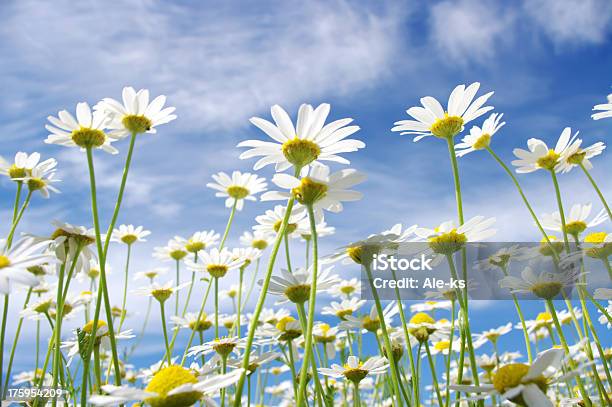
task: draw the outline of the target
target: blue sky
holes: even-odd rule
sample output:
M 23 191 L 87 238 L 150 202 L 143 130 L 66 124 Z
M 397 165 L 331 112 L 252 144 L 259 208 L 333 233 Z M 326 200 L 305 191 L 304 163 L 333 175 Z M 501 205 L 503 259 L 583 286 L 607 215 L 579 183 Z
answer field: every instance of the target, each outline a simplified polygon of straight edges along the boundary
M 154 94 L 167 94 L 169 103 L 177 107 L 178 120 L 159 129 L 158 135 L 139 138 L 121 222 L 141 224 L 154 232 L 147 245 L 141 245 L 135 253 L 139 269 L 156 265 L 150 256 L 152 249 L 176 234 L 186 236 L 197 230 L 224 227 L 227 211 L 205 184 L 216 171 L 249 170 L 254 161 L 240 161 L 235 144 L 244 139 L 266 137 L 247 122 L 252 115 L 269 118 L 269 107 L 277 102 L 293 113 L 301 103 L 332 103 L 331 118 L 352 117 L 362 129 L 356 136 L 366 142 L 367 149 L 349 155 L 352 165 L 370 176 L 361 189 L 365 200 L 347 205 L 344 214 L 328 216 L 328 222 L 340 231 L 323 244 L 327 250 L 398 223 L 432 225 L 454 217 L 454 199 L 445 144 L 430 138 L 417 143 L 389 131 L 394 121 L 405 118 L 405 110 L 427 94 L 445 101 L 454 85 L 480 81 L 482 91 L 496 91 L 490 103 L 505 114 L 506 126 L 494 139 L 493 148 L 509 163 L 513 147 L 524 147 L 528 138 L 537 137 L 553 143 L 566 125 L 579 130 L 588 144 L 608 137 L 612 122 L 590 120 L 591 106 L 603 102 L 611 87 L 612 47 L 612 4 L 604 0 L 567 1 L 549 0 L 501 2 L 471 0 L 395 2 L 304 2 L 284 1 L 211 3 L 193 1 L 167 2 L 155 1 L 79 2 L 4 1 L 0 8 L 0 72 L 3 82 L 0 100 L 0 131 L 4 142 L 0 155 L 10 158 L 17 151 L 38 151 L 59 161 L 62 194 L 45 201 L 37 198 L 24 219 L 22 230 L 48 234 L 51 218 L 79 224 L 91 224 L 84 155 L 75 150 L 43 144 L 45 117 L 62 109 L 73 110 L 79 100 L 93 104 L 102 97 L 120 97 L 122 86 L 147 87 Z M 509 180 L 486 154 L 475 153 L 460 160 L 467 217 L 479 214 L 499 217 L 499 239 L 526 240 L 539 237 Z M 107 220 L 115 197 L 127 144 L 119 142 L 120 156 L 95 155 L 104 216 Z M 554 210 L 550 182 L 543 173 L 520 177 L 539 213 Z M 561 178 L 567 204 L 592 201 L 600 207 L 582 175 L 575 171 Z M 231 237 L 233 243 L 269 205 L 257 203 L 240 212 Z M 596 158 L 593 174 L 608 195 L 612 184 L 605 176 L 612 167 L 605 156 Z M 13 185 L 4 179 L 0 184 L 0 215 L 6 220 L 13 200 Z M 123 253 L 117 249 L 110 263 L 120 269 Z

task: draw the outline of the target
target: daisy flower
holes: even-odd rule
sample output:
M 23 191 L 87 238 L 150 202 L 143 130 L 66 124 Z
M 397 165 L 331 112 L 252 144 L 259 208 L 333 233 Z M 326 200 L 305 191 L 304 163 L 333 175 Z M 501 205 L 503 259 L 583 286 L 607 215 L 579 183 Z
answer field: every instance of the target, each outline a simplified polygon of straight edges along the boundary
M 450 328 L 450 324 L 445 320 L 436 321 L 433 317 L 426 313 L 422 312 L 418 312 L 411 317 L 407 324 L 408 332 L 420 342 L 422 343 L 428 340 L 430 336 L 438 331 L 446 332 Z
M 204 311 L 199 317 L 198 321 L 198 313 L 186 313 L 184 317 L 172 316 L 171 319 L 178 327 L 197 331 L 198 332 L 203 332 L 211 328 L 213 324 L 213 322 Z
M 158 96 L 149 102 L 149 91 L 146 89 L 142 89 L 137 92 L 131 87 L 124 87 L 122 93 L 122 103 L 112 98 L 105 98 L 93 107 L 96 112 L 100 112 L 109 117 L 109 121 L 107 125 L 110 135 L 115 138 L 120 139 L 132 134 L 138 134 L 147 133 L 152 134 L 156 133 L 156 126 L 168 123 L 177 117 L 174 113 L 175 107 L 164 107 L 166 100 L 166 96 L 162 95 Z
M 165 261 L 180 261 L 188 254 L 183 243 L 186 240 L 177 236 L 174 238 L 169 240 L 166 246 L 159 247 L 155 247 L 154 250 L 153 257 L 160 260 Z
M 77 104 L 76 111 L 76 120 L 68 111 L 63 110 L 58 113 L 58 118 L 51 116 L 47 117 L 51 124 L 45 126 L 50 133 L 45 141 L 48 144 L 56 144 L 68 147 L 79 147 L 83 149 L 99 148 L 108 153 L 115 154 L 119 151 L 110 144 L 117 139 L 108 135 L 104 132 L 105 124 L 107 120 L 106 114 L 100 111 L 92 112 L 88 104 L 83 102 Z
M 380 327 L 380 320 L 375 305 L 373 305 L 369 313 L 364 316 L 358 317 L 348 314 L 344 316 L 345 320 L 340 323 L 340 328 L 346 330 L 360 329 L 364 332 L 371 332 L 376 333 Z M 391 325 L 392 319 L 399 311 L 397 303 L 389 303 L 383 310 L 383 317 L 387 325 Z
M 6 249 L 6 240 L 0 239 L 0 247 L 4 247 L 0 252 L 0 293 L 7 295 L 11 293 L 11 283 L 15 282 L 30 287 L 36 286 L 40 283 L 40 279 L 32 273 L 28 271 L 28 268 L 55 262 L 55 258 L 48 252 L 42 252 L 51 242 L 47 240 L 36 242 L 35 238 L 27 237 L 15 243 L 11 249 Z
M 532 252 L 517 244 L 513 244 L 513 245 L 500 248 L 494 253 L 488 256 L 487 258 L 476 261 L 476 267 L 480 270 L 493 270 L 506 268 L 512 260 L 524 260 L 532 256 Z
M 264 250 L 271 243 L 272 239 L 269 234 L 267 234 L 259 230 L 255 230 L 254 232 L 246 231 L 241 235 L 240 239 L 240 243 L 244 246 L 248 247 L 252 247 L 259 250 Z
M 261 312 L 258 321 L 257 319 L 257 324 L 263 324 L 276 325 L 279 321 L 288 316 L 290 316 L 290 312 L 287 309 L 283 308 L 272 309 L 268 308 L 264 308 Z M 251 322 L 253 315 L 249 313 L 248 317 Z
M 568 149 L 563 159 L 559 168 L 562 173 L 566 173 L 578 165 L 582 164 L 586 170 L 591 170 L 593 166 L 590 159 L 603 153 L 606 147 L 603 142 L 597 142 L 590 146 L 589 147 L 581 148 L 582 140 L 577 138 Z
M 450 385 L 451 389 L 462 392 L 479 394 L 472 399 L 482 399 L 496 394 L 512 402 L 530 407 L 553 407 L 553 404 L 546 395 L 546 391 L 550 385 L 567 379 L 579 373 L 575 371 L 560 377 L 553 377 L 561 367 L 564 355 L 564 350 L 555 348 L 541 352 L 531 365 L 520 363 L 511 363 L 500 367 L 494 372 L 491 384 L 483 384 L 479 386 L 463 385 Z
M 369 375 L 379 375 L 386 374 L 389 366 L 387 360 L 382 357 L 371 357 L 364 362 L 360 362 L 356 356 L 349 356 L 345 365 L 341 366 L 337 364 L 332 364 L 331 368 L 319 368 L 318 371 L 323 375 L 335 378 L 344 378 L 354 383 L 358 383 Z
M 320 220 L 320 221 L 316 223 L 315 227 L 318 239 L 319 238 L 332 235 L 335 233 L 335 228 L 327 224 L 324 220 Z M 300 235 L 305 241 L 310 241 L 312 237 L 311 230 L 310 226 L 306 227 L 307 225 L 303 224 L 297 229 L 296 234 Z
M 133 227 L 135 226 L 131 225 L 121 225 L 116 229 L 114 229 L 111 236 L 111 240 L 117 242 L 121 242 L 130 245 L 136 242 L 146 242 L 145 237 L 149 236 L 152 233 L 148 230 L 144 230 L 143 226 Z
M 140 288 L 133 291 L 135 294 L 153 297 L 154 298 L 161 303 L 165 302 L 168 299 L 176 292 L 181 289 L 184 288 L 190 284 L 188 282 L 174 286 L 172 281 L 168 281 L 168 282 L 162 285 L 155 282 L 152 282 L 150 286 Z
M 347 315 L 352 315 L 362 307 L 366 302 L 365 300 L 361 300 L 356 297 L 351 297 L 353 298 L 343 300 L 340 302 L 332 301 L 329 305 L 322 307 L 321 312 L 322 315 L 332 315 L 337 317 L 343 321 Z
M 510 276 L 504 277 L 499 283 L 501 288 L 507 288 L 513 293 L 534 293 L 538 298 L 548 299 L 552 299 L 559 295 L 563 289 L 570 288 L 578 284 L 578 279 L 582 274 L 577 268 L 569 267 L 559 272 L 542 271 L 537 275 L 531 267 L 526 267 L 521 273 L 521 278 Z
M 200 231 L 196 232 L 189 238 L 184 242 L 185 248 L 187 251 L 194 254 L 206 249 L 210 248 L 218 243 L 220 236 L 221 235 L 213 230 L 209 231 Z
M 475 216 L 463 224 L 457 227 L 452 220 L 444 222 L 434 229 L 422 228 L 417 228 L 414 233 L 419 237 L 427 240 L 432 250 L 436 253 L 447 255 L 455 252 L 461 249 L 466 243 L 482 241 L 495 235 L 496 230 L 490 228 L 495 222 L 496 218 L 486 218 L 482 216 Z
M 30 154 L 23 152 L 19 152 L 15 155 L 13 164 L 0 157 L 0 174 L 6 176 L 15 181 L 20 181 L 30 175 L 34 167 L 39 166 L 41 155 L 37 152 Z M 55 162 L 55 159 L 49 159 L 44 162 Z
M 497 340 L 502 336 L 512 331 L 513 326 L 514 325 L 510 322 L 500 327 L 491 329 L 483 331 L 482 333 L 476 336 L 475 342 L 481 342 L 481 340 L 488 341 L 492 343 L 497 343 Z
M 114 406 L 133 401 L 143 402 L 153 406 L 192 405 L 203 399 L 205 405 L 214 405 L 213 401 L 209 396 L 215 393 L 220 389 L 227 387 L 237 382 L 243 373 L 243 369 L 238 369 L 226 374 L 215 374 L 205 378 L 199 377 L 193 370 L 177 365 L 172 365 L 157 371 L 153 376 L 144 390 L 128 386 L 103 385 L 101 389 L 107 395 L 95 395 L 90 397 L 88 402 L 97 406 Z
M 545 142 L 539 139 L 534 138 L 530 138 L 527 143 L 529 151 L 517 148 L 513 150 L 514 155 L 519 159 L 512 161 L 512 165 L 517 166 L 516 173 L 530 173 L 542 169 L 559 172 L 564 168 L 563 162 L 566 158 L 569 151 L 575 151 L 573 145 L 576 141 L 577 133 L 572 136 L 571 128 L 566 127 L 562 132 L 556 144 L 554 149 L 549 148 Z
M 245 200 L 256 201 L 255 195 L 261 192 L 266 191 L 267 185 L 264 178 L 259 177 L 255 174 L 249 173 L 242 173 L 239 171 L 234 171 L 231 176 L 222 171 L 211 176 L 215 182 L 207 183 L 207 187 L 211 188 L 217 191 L 215 195 L 217 197 L 226 198 L 225 205 L 228 209 L 235 205 L 237 210 L 242 210 Z
M 265 352 L 249 358 L 249 365 L 247 371 L 247 375 L 253 374 L 260 366 L 271 362 L 280 359 L 281 354 L 277 352 Z M 233 360 L 228 363 L 228 365 L 236 368 L 240 368 L 243 362 L 243 358 L 238 358 L 240 359 Z
M 470 134 L 465 136 L 462 140 L 462 142 L 455 145 L 456 150 L 456 156 L 461 157 L 471 152 L 488 148 L 489 147 L 492 136 L 503 127 L 506 123 L 501 121 L 503 114 L 493 113 L 485 120 L 481 128 L 477 126 L 473 126 L 470 131 Z
M 339 280 L 335 286 L 330 290 L 330 294 L 339 297 L 349 297 L 354 294 L 361 292 L 361 281 L 356 278 L 352 278 L 349 280 Z
M 241 262 L 241 267 L 245 268 L 258 259 L 263 255 L 262 251 L 258 249 L 251 247 L 247 248 L 236 248 L 232 249 L 232 255 L 236 261 L 237 260 Z
M 107 323 L 103 320 L 98 320 L 95 334 L 96 340 L 96 346 L 100 346 L 101 350 L 111 350 L 111 342 Z M 61 348 L 68 349 L 67 356 L 69 360 L 67 365 L 70 365 L 74 357 L 78 355 L 80 356 L 80 349 L 81 345 L 79 343 L 78 333 L 75 332 L 75 336 L 73 340 L 62 342 Z M 134 336 L 131 329 L 121 332 L 115 332 L 115 339 L 124 340 L 134 338 Z M 89 336 L 92 335 L 92 331 L 94 326 L 94 321 L 90 320 L 79 330 Z
M 282 224 L 286 211 L 286 207 L 283 205 L 276 205 L 273 210 L 268 210 L 262 215 L 257 216 L 255 219 L 258 224 L 253 227 L 254 231 L 262 233 L 268 236 L 276 236 Z M 295 233 L 298 228 L 309 224 L 307 217 L 307 212 L 303 206 L 294 206 L 294 207 L 289 217 L 286 229 L 286 234 L 290 236 Z
M 50 197 L 50 192 L 59 193 L 61 192 L 51 184 L 53 184 L 62 181 L 59 179 L 55 178 L 57 169 L 56 170 L 57 161 L 54 159 L 49 159 L 34 166 L 31 170 L 28 175 L 18 180 L 26 183 L 31 192 L 39 191 L 42 196 L 46 199 Z
M 410 305 L 410 311 L 414 313 L 423 312 L 431 312 L 437 310 L 451 310 L 451 301 L 425 301 L 427 302 L 414 304 Z
M 352 152 L 364 147 L 364 142 L 346 138 L 359 130 L 358 126 L 348 126 L 353 120 L 349 118 L 337 120 L 325 125 L 330 109 L 330 105 L 325 103 L 320 105 L 315 110 L 310 104 L 303 104 L 299 107 L 297 122 L 295 127 L 286 111 L 277 105 L 272 106 L 271 113 L 275 123 L 256 117 L 251 118 L 250 121 L 275 141 L 267 142 L 256 140 L 247 140 L 239 143 L 237 147 L 247 147 L 251 148 L 240 155 L 240 159 L 246 159 L 254 157 L 262 157 L 254 165 L 255 171 L 270 164 L 275 164 L 276 172 L 282 172 L 292 166 L 299 170 L 307 167 L 314 162 L 331 161 L 346 164 L 351 163 L 338 154 Z
M 597 120 L 605 118 L 612 117 L 612 93 L 607 96 L 607 103 L 595 105 L 592 110 L 598 112 L 591 115 L 593 116 L 591 116 L 593 120 Z
M 573 236 L 577 236 L 583 232 L 588 228 L 597 226 L 609 219 L 604 208 L 589 221 L 588 219 L 591 213 L 592 207 L 592 203 L 582 205 L 580 204 L 574 204 L 571 208 L 565 220 L 565 232 Z M 560 212 L 556 211 L 551 214 L 543 214 L 541 222 L 543 228 L 554 231 L 562 232 L 562 224 Z
M 433 136 L 445 139 L 449 139 L 462 132 L 465 124 L 492 110 L 492 106 L 483 106 L 494 93 L 490 92 L 473 100 L 481 84 L 476 82 L 468 86 L 462 84 L 455 87 L 449 98 L 446 112 L 436 99 L 430 96 L 423 97 L 420 100 L 423 107 L 411 107 L 406 112 L 416 120 L 403 120 L 395 122 L 392 131 L 398 132 L 402 135 L 407 134 L 413 134 L 418 135 L 414 138 L 415 142 L 427 136 Z
M 187 268 L 193 271 L 206 271 L 214 278 L 220 278 L 225 276 L 227 272 L 238 268 L 244 264 L 244 260 L 239 258 L 235 258 L 231 251 L 224 247 L 220 252 L 218 248 L 214 248 L 209 251 L 202 251 L 200 258 L 200 262 L 196 263 L 190 260 L 186 261 Z
M 162 275 L 166 274 L 168 270 L 165 268 L 154 268 L 152 269 L 151 269 L 135 273 L 134 278 L 134 280 L 148 279 L 148 280 L 152 281 L 159 276 Z
M 292 273 L 284 269 L 280 270 L 280 276 L 272 276 L 269 283 L 268 293 L 275 295 L 287 297 L 285 298 L 293 303 L 300 304 L 306 302 L 310 298 L 311 286 L 313 276 L 313 272 L 312 268 L 307 270 L 298 268 Z M 338 278 L 334 275 L 330 275 L 333 266 L 318 271 L 316 288 L 317 292 L 325 292 L 336 284 Z M 263 281 L 261 279 L 258 284 L 263 285 Z
M 339 333 L 338 327 L 332 327 L 325 323 L 317 323 L 313 328 L 313 337 L 316 342 L 322 344 L 326 353 L 328 358 L 331 359 L 335 358 L 336 353 L 334 344 Z
M 227 358 L 232 352 L 238 353 L 239 349 L 244 349 L 246 345 L 246 341 L 244 338 L 232 337 L 227 337 L 225 338 L 217 338 L 205 343 L 201 345 L 192 346 L 188 351 L 187 355 L 196 357 L 202 355 L 207 355 L 214 352 L 223 358 Z
M 348 189 L 366 180 L 366 175 L 352 169 L 346 169 L 330 174 L 330 168 L 322 164 L 313 164 L 310 168 L 308 174 L 300 179 L 287 174 L 275 174 L 272 180 L 278 187 L 290 190 L 287 192 L 271 191 L 262 195 L 262 201 L 275 200 L 286 200 L 293 196 L 303 205 L 312 205 L 318 214 L 317 218 L 322 219 L 322 209 L 337 213 L 343 210 L 342 202 L 360 200 L 363 195 L 359 192 Z

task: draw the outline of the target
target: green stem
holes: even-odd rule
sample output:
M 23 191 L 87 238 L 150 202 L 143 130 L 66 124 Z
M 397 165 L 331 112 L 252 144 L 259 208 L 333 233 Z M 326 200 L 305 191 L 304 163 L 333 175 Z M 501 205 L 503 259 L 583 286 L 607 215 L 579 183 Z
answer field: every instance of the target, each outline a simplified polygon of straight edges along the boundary
M 381 302 L 378 293 L 374 284 L 371 270 L 369 264 L 363 264 L 363 266 L 366 271 L 377 311 L 379 321 L 381 327 L 385 350 L 387 358 L 390 362 L 392 387 L 396 400 L 397 405 L 403 406 L 399 383 L 400 379 L 398 374 L 390 340 Z M 369 259 L 369 256 L 365 257 Z
M 591 175 L 582 162 L 578 165 L 580 166 L 592 185 L 600 199 L 606 210 L 608 214 L 608 218 L 612 220 L 612 212 L 603 194 L 592 177 Z
M 318 273 L 318 242 L 316 228 L 316 223 L 313 206 L 307 205 L 311 231 L 311 237 L 313 245 L 313 261 L 312 278 L 310 288 L 308 315 L 306 323 L 307 327 L 305 339 L 305 352 L 300 377 L 298 392 L 297 406 L 301 407 L 304 400 L 307 381 L 307 376 L 313 345 L 313 335 L 312 335 L 314 324 L 316 304 L 317 281 Z M 311 367 L 316 371 L 316 364 Z
M 210 292 L 212 285 L 213 285 L 212 280 L 210 280 L 205 294 L 202 301 L 197 318 L 196 327 L 199 326 L 201 318 L 203 314 L 206 302 Z M 188 351 L 191 346 L 193 339 L 195 335 L 196 329 L 193 329 L 190 335 L 190 337 L 184 351 L 181 361 L 181 366 L 183 366 L 186 360 Z M 176 335 L 173 339 L 173 343 L 176 337 Z
M 219 313 L 218 292 L 218 278 L 214 276 L 214 301 L 215 319 L 214 323 L 215 329 L 215 339 L 219 339 Z
M 195 285 L 195 278 L 196 272 L 194 271 L 192 272 L 191 283 L 188 292 L 186 302 L 185 302 L 181 316 L 184 317 L 188 308 L 194 285 Z M 194 253 L 194 263 L 198 262 L 198 252 Z
M 122 312 L 118 328 L 118 332 L 121 332 L 122 327 L 127 313 L 126 309 L 127 293 L 128 281 L 129 271 L 129 267 L 131 254 L 131 250 L 132 244 L 128 244 L 126 261 L 125 268 L 124 281 L 123 294 L 121 310 Z
M 180 261 L 176 259 L 175 264 L 175 281 L 177 288 L 180 284 Z M 179 297 L 179 292 L 178 289 L 175 293 L 175 315 L 178 315 L 179 305 L 179 301 L 180 295 Z
M 256 280 L 259 270 L 260 263 L 260 259 L 259 257 L 256 261 L 255 270 L 251 279 L 248 291 L 247 291 L 245 300 L 243 305 L 243 309 L 245 308 L 248 303 L 253 289 L 255 285 Z
M 566 229 L 566 222 L 560 190 L 556 174 L 554 170 L 551 170 L 550 172 L 554 187 L 555 191 L 556 198 L 559 210 L 562 227 L 561 227 L 563 234 L 565 248 L 568 254 L 570 253 L 570 248 L 569 241 Z
M 8 313 L 9 299 L 9 295 L 5 293 L 4 298 L 4 304 L 2 318 L 2 327 L 0 333 L 0 376 L 2 376 L 3 368 L 4 349 L 4 345 L 6 329 L 6 325 Z M 7 389 L 3 389 L 2 392 L 3 392 Z
M 356 382 L 353 382 L 354 386 L 354 405 L 360 407 L 361 407 L 361 403 L 359 387 L 358 382 L 354 381 Z
M 164 302 L 160 300 L 160 309 L 162 326 L 166 350 L 166 355 L 168 363 L 168 366 L 171 366 L 172 362 L 171 361 L 172 355 L 170 349 L 168 338 L 166 323 L 165 312 Z
M 242 299 L 242 291 L 244 271 L 246 265 L 244 265 L 240 267 L 239 272 L 239 288 L 238 295 L 237 318 L 236 327 L 237 333 L 237 335 L 240 339 L 241 335 L 241 321 Z
M 529 334 L 521 307 L 517 297 L 515 294 L 512 294 L 513 301 L 518 315 L 520 320 L 523 332 L 526 350 L 528 358 L 529 364 L 533 363 L 533 358 L 530 345 Z M 508 276 L 507 266 L 503 266 L 501 269 L 505 276 Z
M 64 276 L 66 263 L 64 262 L 59 269 L 59 273 L 57 291 L 56 308 L 55 331 L 55 342 L 53 362 L 53 387 L 57 387 L 60 365 L 60 357 L 61 351 L 60 347 L 61 339 L 61 329 L 63 308 L 62 295 L 64 284 Z M 55 398 L 53 402 L 54 407 L 57 401 Z
M 221 242 L 219 246 L 219 250 L 220 252 L 223 248 L 226 242 L 232 224 L 236 209 L 238 201 L 238 199 L 235 199 L 231 210 Z
M 249 365 L 249 360 L 255 333 L 260 314 L 264 305 L 270 281 L 281 242 L 286 230 L 289 218 L 291 214 L 295 199 L 291 198 L 288 201 L 285 215 L 283 219 L 270 255 L 267 271 L 261 289 L 261 294 L 257 303 L 249 328 L 242 367 L 244 371 L 239 380 L 236 387 L 236 392 L 234 402 L 234 407 L 241 407 L 241 397 L 246 377 L 246 372 Z
M 536 224 L 543 237 L 549 245 L 552 245 L 548 235 L 543 228 L 538 218 L 529 202 L 518 181 L 514 174 L 495 152 L 489 147 L 486 147 L 487 150 L 495 160 L 505 171 L 512 180 L 520 195 L 532 218 Z M 557 254 L 556 253 L 553 248 L 553 253 Z
M 112 319 L 112 311 L 107 287 L 106 274 L 106 260 L 105 251 L 102 244 L 98 214 L 96 185 L 92 149 L 86 149 L 90 182 L 92 214 L 96 238 L 96 243 L 100 265 L 100 283 L 93 320 L 92 333 L 85 355 L 82 384 L 81 389 L 81 404 L 86 406 L 87 396 L 87 381 L 89 370 L 90 358 L 94 347 L 102 303 L 102 299 L 104 299 L 109 336 L 115 373 L 115 381 L 117 385 L 121 385 L 121 374 Z M 106 236 L 106 241 L 110 242 L 112 227 Z M 118 206 L 121 200 L 119 197 L 115 215 L 118 215 Z M 127 175 L 127 168 L 124 172 L 124 182 Z
M 12 243 L 16 229 L 19 223 L 22 218 L 25 211 L 29 205 L 33 192 L 34 191 L 30 190 L 27 195 L 14 221 L 13 222 L 6 241 L 5 248 L 7 251 L 12 245 Z
M 434 362 L 430 351 L 428 340 L 426 340 L 425 342 L 424 340 L 427 356 L 428 358 L 431 371 L 433 384 L 435 389 L 438 401 L 438 406 L 442 406 L 444 405 L 442 397 L 440 391 L 437 378 L 437 375 Z
M 554 324 L 561 343 L 566 355 L 570 355 L 570 351 L 566 340 L 553 303 L 551 299 L 547 299 L 546 302 L 548 306 L 550 312 L 553 318 Z M 592 404 L 584 387 L 581 377 L 577 375 L 576 380 L 578 385 L 581 396 L 588 407 L 592 405 Z M 573 361 L 569 360 L 570 368 L 574 369 L 575 365 Z

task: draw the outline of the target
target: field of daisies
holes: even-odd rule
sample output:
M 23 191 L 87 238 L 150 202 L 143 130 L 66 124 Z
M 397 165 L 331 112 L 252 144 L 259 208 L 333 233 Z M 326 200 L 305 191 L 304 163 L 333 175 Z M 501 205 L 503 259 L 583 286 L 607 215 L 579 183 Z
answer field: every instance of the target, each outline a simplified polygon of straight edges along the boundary
M 479 94 L 479 83 L 454 87 L 445 106 L 429 95 L 406 111 L 410 118 L 397 121 L 391 131 L 448 146 L 448 156 L 436 159 L 453 172 L 448 194 L 456 198 L 456 212 L 444 214 L 437 225 L 398 224 L 327 253 L 320 251 L 320 238 L 341 232 L 324 221 L 329 211 L 342 217 L 343 206 L 364 198 L 358 190 L 366 175 L 350 167 L 350 157 L 366 147 L 352 118 L 335 118 L 329 104 L 301 105 L 295 115 L 275 104 L 266 118 L 254 117 L 249 121 L 262 132 L 260 139 L 240 141 L 241 160 L 252 160 L 253 172 L 216 173 L 206 186 L 226 204 L 226 229 L 209 231 L 206 224 L 194 224 L 193 236 L 175 237 L 152 253 L 160 267 L 144 271 L 130 259 L 151 232 L 142 226 L 118 223 L 124 194 L 136 180 L 129 176 L 132 157 L 139 153 L 138 140 L 159 132 L 178 117 L 163 95 L 154 97 L 145 89 L 124 88 L 120 99 L 106 98 L 92 106 L 86 102 L 48 117 L 46 143 L 80 150 L 87 162 L 80 175 L 90 180 L 80 202 L 91 207 L 91 222 L 83 226 L 54 221 L 49 235 L 37 236 L 19 227 L 28 214 L 31 201 L 43 198 L 61 199 L 56 160 L 33 152 L 3 152 L 0 172 L 14 188 L 14 202 L 2 202 L 11 218 L 3 220 L 9 233 L 0 240 L 1 343 L 0 358 L 0 389 L 3 405 L 140 406 L 400 406 L 611 406 L 612 249 L 611 212 L 605 195 L 590 172 L 592 159 L 604 153 L 604 142 L 587 143 L 567 126 L 553 143 L 533 138 L 514 150 L 515 160 L 506 164 L 495 151 L 494 135 L 503 133 L 503 115 L 489 105 L 494 92 Z M 508 294 L 503 317 L 488 319 L 488 330 L 474 330 L 472 284 L 430 291 L 421 301 L 379 295 L 372 276 L 372 258 L 414 241 L 447 264 L 450 277 L 458 278 L 473 269 L 497 275 L 499 288 Z M 530 216 L 516 222 L 534 223 L 539 231 L 530 248 L 510 243 L 476 264 L 466 259 L 467 244 L 495 240 L 496 218 L 464 217 L 460 164 L 475 154 L 489 155 L 491 167 L 508 175 L 505 187 L 518 193 Z M 100 154 L 114 154 L 127 150 L 122 179 L 116 187 L 116 202 L 110 218 L 99 216 L 96 162 Z M 577 197 L 564 195 L 564 173 L 582 172 L 584 183 L 600 197 L 597 202 L 566 205 Z M 542 192 L 521 188 L 526 176 L 550 179 L 550 214 L 536 215 L 529 198 Z M 232 226 L 246 204 L 262 208 L 251 230 L 238 230 Z M 121 259 L 125 269 L 113 271 L 113 279 L 121 281 L 120 304 L 111 303 L 108 260 Z M 155 364 L 136 365 L 143 341 L 155 345 Z M 612 118 L 612 97 L 594 107 L 593 120 Z M 605 277 L 603 285 L 593 288 L 586 283 L 594 261 Z M 16 371 L 15 356 L 26 354 L 31 362 L 29 370 Z M 25 330 L 36 333 L 35 348 L 22 344 Z M 338 261 L 356 270 L 349 277 L 333 268 Z M 257 171 L 272 165 L 276 174 L 267 181 Z M 509 272 L 517 260 L 530 262 L 520 273 Z M 145 296 L 146 309 L 133 309 L 134 297 Z M 520 333 L 521 341 L 506 342 L 511 332 Z M 409 220 L 409 214 L 397 214 L 397 222 Z M 17 301 L 20 313 L 7 312 Z M 232 310 L 219 304 L 231 298 Z M 241 247 L 228 247 L 238 236 Z

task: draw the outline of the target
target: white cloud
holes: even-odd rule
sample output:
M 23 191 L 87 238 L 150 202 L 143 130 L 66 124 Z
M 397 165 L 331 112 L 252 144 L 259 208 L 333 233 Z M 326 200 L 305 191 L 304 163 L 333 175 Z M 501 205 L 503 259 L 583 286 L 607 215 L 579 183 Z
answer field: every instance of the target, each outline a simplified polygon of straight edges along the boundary
M 537 25 L 549 38 L 555 45 L 573 45 L 602 43 L 610 32 L 612 25 L 612 3 L 606 0 L 526 0 L 524 6 L 527 14 L 531 16 Z
M 2 110 L 16 113 L 35 103 L 49 112 L 68 106 L 56 105 L 58 100 L 90 98 L 90 102 L 104 96 L 119 96 L 120 88 L 127 84 L 150 88 L 155 93 L 166 92 L 182 120 L 178 125 L 190 129 L 227 129 L 243 125 L 249 116 L 275 103 L 296 104 L 306 100 L 350 94 L 372 85 L 384 75 L 401 38 L 398 27 L 404 16 L 399 10 L 376 10 L 366 7 L 353 7 L 343 1 L 323 2 L 272 2 L 253 9 L 237 4 L 233 7 L 195 7 L 156 1 L 123 1 L 111 7 L 104 3 L 63 1 L 50 3 L 32 0 L 16 2 L 4 9 L 2 29 L 4 62 L 0 62 L 0 74 L 4 77 L 20 77 L 18 85 L 8 85 L 11 98 L 4 98 L 0 103 Z
M 458 2 L 447 1 L 436 4 L 430 9 L 430 34 L 433 41 L 441 53 L 438 58 L 452 62 L 466 63 L 472 61 L 484 63 L 493 58 L 497 47 L 502 43 L 507 43 L 509 39 L 510 28 L 514 21 L 514 13 L 507 9 L 502 9 L 500 4 L 488 1 L 464 0 Z

